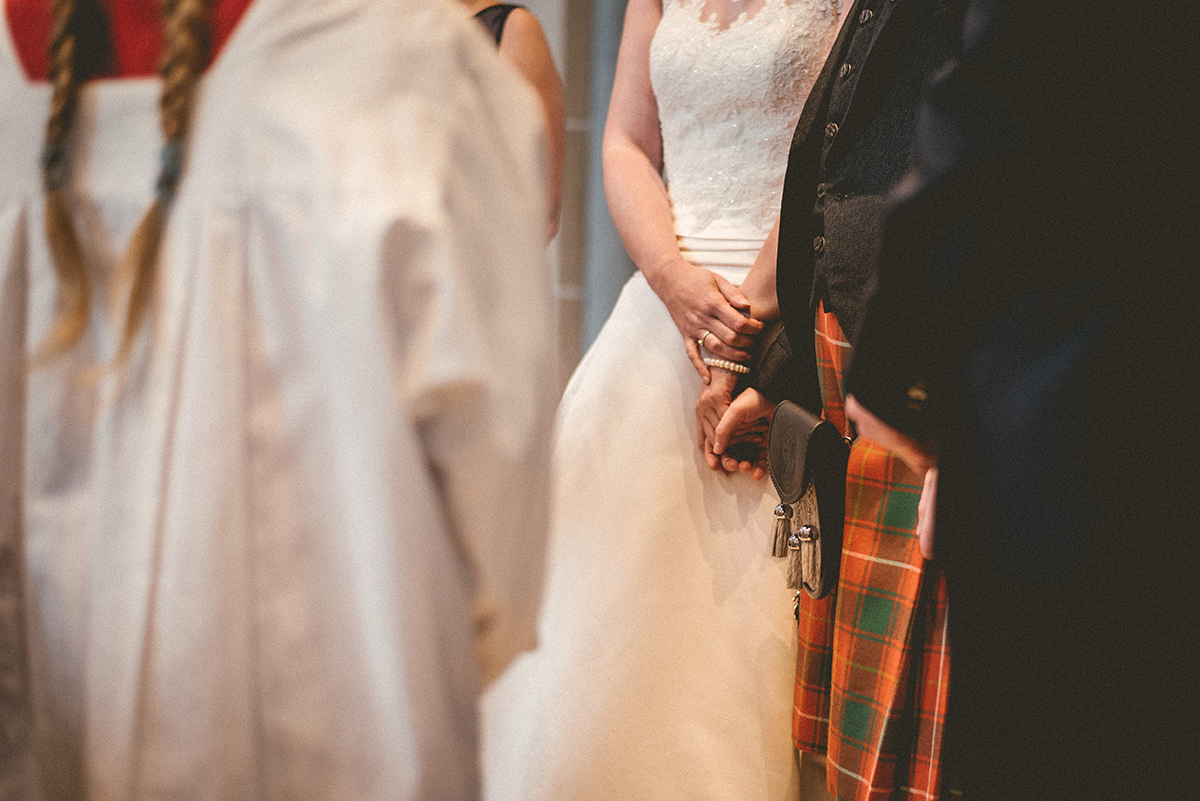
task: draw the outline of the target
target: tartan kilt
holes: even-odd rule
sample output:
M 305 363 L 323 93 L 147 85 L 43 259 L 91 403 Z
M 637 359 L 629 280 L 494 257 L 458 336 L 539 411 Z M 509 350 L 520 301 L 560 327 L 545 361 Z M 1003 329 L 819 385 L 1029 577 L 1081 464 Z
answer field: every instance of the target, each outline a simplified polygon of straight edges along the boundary
M 947 596 L 944 575 L 921 557 L 915 531 L 917 506 L 923 482 L 901 460 L 867 440 L 856 440 L 852 445 L 847 478 L 846 512 L 841 573 L 836 592 L 817 602 L 802 594 L 793 736 L 799 749 L 828 753 L 827 779 L 830 792 L 838 799 L 872 801 L 887 799 L 937 799 L 940 785 L 940 757 L 949 683 L 949 648 L 947 638 Z M 816 350 L 825 407 L 823 416 L 845 434 L 850 430 L 844 414 L 843 373 L 851 350 L 835 316 L 819 307 L 816 316 Z

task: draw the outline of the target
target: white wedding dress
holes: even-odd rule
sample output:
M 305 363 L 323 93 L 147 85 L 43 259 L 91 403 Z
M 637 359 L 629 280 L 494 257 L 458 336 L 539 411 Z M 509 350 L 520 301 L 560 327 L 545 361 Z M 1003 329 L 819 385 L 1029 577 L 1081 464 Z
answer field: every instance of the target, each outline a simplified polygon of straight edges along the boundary
M 639 273 L 629 280 L 611 316 L 576 371 L 561 402 L 553 463 L 555 487 L 547 592 L 539 625 L 540 649 L 517 660 L 484 700 L 485 797 L 493 801 L 715 801 L 795 798 L 799 794 L 796 762 L 790 737 L 796 649 L 792 604 L 781 561 L 769 556 L 775 494 L 768 482 L 709 471 L 695 443 L 693 406 L 702 386 L 668 312 Z M 775 222 L 792 131 L 837 29 L 834 0 L 773 0 L 722 29 L 695 0 L 668 1 L 651 47 L 650 70 L 661 122 L 665 173 L 681 249 L 688 259 L 740 284 Z

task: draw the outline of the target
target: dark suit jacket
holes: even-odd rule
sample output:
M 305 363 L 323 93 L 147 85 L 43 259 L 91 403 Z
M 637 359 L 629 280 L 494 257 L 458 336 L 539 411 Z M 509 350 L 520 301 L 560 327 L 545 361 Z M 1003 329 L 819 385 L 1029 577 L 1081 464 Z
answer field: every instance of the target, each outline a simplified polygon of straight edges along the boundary
M 878 235 L 887 196 L 910 167 L 919 101 L 933 70 L 953 55 L 963 0 L 856 0 L 810 95 L 794 133 L 784 185 L 777 266 L 777 294 L 793 363 L 754 383 L 775 401 L 788 397 L 815 411 L 821 408 L 813 344 L 813 314 L 818 300 L 835 313 L 848 335 L 856 329 L 865 291 L 878 248 Z
M 1198 489 L 1195 427 L 1197 162 L 1192 111 L 1197 107 L 1194 49 L 1168 10 L 1019 0 L 971 0 L 959 60 L 948 67 L 923 104 L 916 163 L 886 221 L 876 283 L 857 342 L 847 389 L 890 424 L 937 447 L 940 467 L 937 550 L 950 582 L 950 631 L 954 662 L 947 744 L 959 755 L 968 798 L 1194 798 L 1198 758 L 1195 714 L 1200 698 L 1183 644 L 1197 641 Z

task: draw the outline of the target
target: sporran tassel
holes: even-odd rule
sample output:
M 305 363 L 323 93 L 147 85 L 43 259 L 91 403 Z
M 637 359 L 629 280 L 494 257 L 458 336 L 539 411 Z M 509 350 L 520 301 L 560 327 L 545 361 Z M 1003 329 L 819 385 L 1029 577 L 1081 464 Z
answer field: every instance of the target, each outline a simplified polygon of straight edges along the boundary
M 821 570 L 818 519 L 815 489 L 810 483 L 808 489 L 798 503 L 794 531 L 790 532 L 786 542 L 788 555 L 787 585 L 789 589 L 801 589 L 810 590 L 815 587 Z
M 772 553 L 773 557 L 782 558 L 788 556 L 787 539 L 791 532 L 791 526 L 792 510 L 789 504 L 779 503 L 774 510 L 775 521 Z
M 803 554 L 806 549 L 802 544 L 797 541 L 797 547 L 790 549 L 789 556 L 787 574 L 787 588 L 797 590 L 802 589 L 804 585 L 804 559 Z

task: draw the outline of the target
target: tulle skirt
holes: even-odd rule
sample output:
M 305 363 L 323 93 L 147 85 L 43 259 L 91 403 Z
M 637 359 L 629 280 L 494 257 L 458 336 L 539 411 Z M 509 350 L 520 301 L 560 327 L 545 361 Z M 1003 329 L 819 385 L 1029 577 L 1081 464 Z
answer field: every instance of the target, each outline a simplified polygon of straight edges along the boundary
M 796 799 L 799 791 L 796 759 L 790 736 L 796 659 L 795 623 L 783 563 L 769 555 L 776 496 L 769 481 L 710 472 L 695 443 L 694 404 L 702 386 L 668 312 L 639 273 L 627 283 L 611 316 L 571 380 L 560 407 L 553 466 L 555 486 L 551 548 L 538 651 L 521 657 L 484 698 L 484 771 L 488 801 L 704 801 Z M 715 270 L 738 284 L 747 270 L 735 266 Z

